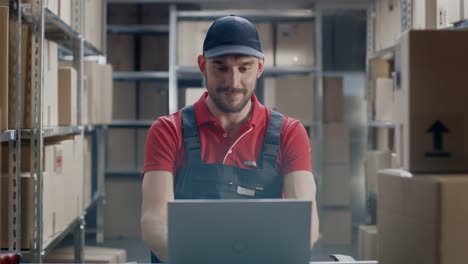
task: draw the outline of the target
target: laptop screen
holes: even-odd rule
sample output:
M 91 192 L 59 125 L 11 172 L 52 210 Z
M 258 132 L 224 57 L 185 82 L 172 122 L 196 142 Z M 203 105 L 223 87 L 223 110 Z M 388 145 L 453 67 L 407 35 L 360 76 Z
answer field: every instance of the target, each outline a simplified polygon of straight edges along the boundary
M 309 263 L 310 255 L 311 201 L 270 199 L 250 199 L 248 200 L 178 200 L 170 202 L 168 206 L 169 258 L 169 264 L 214 263 L 232 264 L 245 263 L 266 263 L 273 264 L 277 263 L 298 264 Z

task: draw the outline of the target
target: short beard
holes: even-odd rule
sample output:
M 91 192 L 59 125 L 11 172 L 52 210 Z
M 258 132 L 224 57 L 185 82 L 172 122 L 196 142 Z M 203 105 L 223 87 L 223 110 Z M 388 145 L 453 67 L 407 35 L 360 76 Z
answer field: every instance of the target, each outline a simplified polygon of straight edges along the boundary
M 224 103 L 223 102 L 217 95 L 218 94 L 224 92 L 238 93 L 247 94 L 247 90 L 242 88 L 217 87 L 215 91 L 216 94 L 209 94 L 211 99 L 214 103 L 222 112 L 227 113 L 238 113 L 242 111 L 247 104 L 251 99 L 252 94 L 256 91 L 254 89 L 251 94 L 242 102 L 237 106 L 230 106 Z

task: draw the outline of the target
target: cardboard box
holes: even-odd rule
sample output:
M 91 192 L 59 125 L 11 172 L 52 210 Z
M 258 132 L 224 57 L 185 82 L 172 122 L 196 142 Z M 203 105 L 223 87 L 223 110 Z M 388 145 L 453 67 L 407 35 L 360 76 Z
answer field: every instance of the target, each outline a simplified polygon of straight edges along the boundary
M 450 24 L 454 24 L 463 20 L 463 13 L 464 9 L 463 4 L 464 4 L 464 0 L 444 0 L 447 5 L 447 22 Z
M 107 34 L 107 43 L 108 63 L 112 65 L 115 71 L 133 71 L 137 69 L 135 63 L 135 38 L 133 35 L 111 34 Z M 161 54 L 159 52 L 155 52 L 152 50 L 150 54 L 146 54 L 146 56 L 151 56 L 151 54 L 156 54 Z M 142 54 L 146 52 L 143 49 Z M 108 6 L 113 6 L 112 4 Z
M 430 174 L 412 175 L 405 171 L 397 170 L 388 170 L 380 172 L 379 179 L 378 212 L 379 246 L 378 260 L 380 264 L 398 263 L 403 264 L 423 263 L 428 264 L 463 263 L 468 257 L 468 252 L 465 247 L 468 243 L 468 228 L 466 224 L 468 220 L 468 175 Z
M 344 104 L 343 83 L 343 79 L 340 77 L 324 77 L 323 80 L 323 122 L 327 123 L 340 122 L 344 122 Z
M 352 237 L 352 216 L 351 209 L 347 208 L 342 209 L 327 209 L 323 210 L 319 216 L 322 236 L 320 242 L 324 245 L 350 245 Z
M 345 123 L 330 123 L 326 124 L 323 124 L 322 128 L 323 130 L 323 157 L 322 161 L 325 163 L 349 163 L 350 159 L 350 152 L 349 129 Z
M 405 35 L 399 48 L 401 55 L 401 87 L 397 87 L 395 94 L 394 112 L 393 116 L 397 124 L 396 133 L 397 146 L 396 151 L 400 158 L 403 168 L 415 173 L 421 172 L 468 172 L 468 141 L 466 137 L 468 129 L 468 109 L 465 104 L 468 97 L 468 89 L 463 89 L 468 80 L 466 73 L 468 69 L 468 55 L 464 51 L 468 44 L 468 35 L 461 31 L 443 31 L 412 31 Z
M 440 29 L 448 27 L 450 25 L 448 21 L 448 2 L 452 0 L 437 0 L 437 28 Z
M 124 238 L 131 239 L 141 239 L 141 229 L 140 225 L 141 207 L 142 196 L 141 195 L 141 181 L 139 177 L 134 178 L 128 177 L 123 177 L 121 178 L 112 178 L 106 179 L 106 205 L 104 211 L 104 217 L 105 221 L 104 226 L 104 236 L 109 239 L 120 239 Z M 122 215 L 122 208 L 126 208 L 126 213 Z M 124 193 L 128 195 L 121 195 Z
M 113 91 L 112 70 L 112 66 L 108 64 L 98 64 L 95 62 L 86 61 L 84 67 L 87 80 L 88 105 L 87 109 L 89 117 L 88 123 L 93 124 L 107 124 L 112 122 L 112 105 Z
M 74 0 L 57 0 L 58 2 L 58 14 L 59 16 L 66 24 L 71 25 L 72 25 L 72 5 Z
M 378 1 L 375 1 L 376 22 L 375 23 L 375 51 L 379 51 L 390 47 L 396 44 L 401 34 L 401 10 L 400 1 L 392 0 L 382 0 Z
M 43 91 L 44 95 L 43 118 L 43 123 L 44 127 L 53 127 L 58 126 L 58 46 L 55 42 L 51 41 L 44 41 L 44 55 L 43 59 L 44 67 L 44 87 Z
M 99 50 L 102 50 L 103 46 L 103 6 L 104 4 L 103 0 L 85 0 L 84 3 L 85 16 L 84 27 L 84 38 L 91 44 Z
M 379 170 L 392 168 L 392 155 L 390 151 L 368 151 L 364 163 L 364 164 L 367 187 L 366 191 L 376 194 L 378 193 L 378 184 L 377 186 L 378 172 Z
M 304 126 L 310 126 L 315 120 L 314 106 L 315 100 L 315 80 L 313 77 L 305 76 L 292 76 L 294 77 L 274 78 L 264 78 L 264 105 L 278 111 L 285 115 L 295 118 L 302 122 Z
M 322 182 L 321 186 L 322 206 L 351 206 L 351 192 L 350 179 L 349 164 L 344 163 L 342 164 L 323 164 L 322 169 Z
M 169 67 L 169 37 L 162 35 L 155 36 L 155 35 L 149 36 L 141 36 L 140 61 L 139 69 L 142 71 L 168 71 Z M 196 66 L 196 57 L 194 62 Z
M 195 22 L 191 21 L 182 21 L 177 23 L 177 44 L 178 42 L 177 52 L 178 66 L 197 66 L 197 57 L 203 53 L 203 43 L 207 32 L 212 23 L 211 21 L 199 21 Z M 273 38 L 272 27 L 270 23 L 258 23 L 256 25 L 262 46 L 262 49 L 265 56 L 265 66 L 269 67 L 273 66 Z M 152 50 L 151 53 L 155 53 Z
M 378 246 L 378 233 L 377 226 L 365 225 L 360 225 L 358 233 L 358 260 L 377 260 Z
M 168 91 L 166 83 L 154 82 L 148 82 L 146 83 L 141 83 L 140 96 L 139 100 L 140 104 L 140 119 L 145 120 L 155 120 L 159 117 L 168 114 Z
M 437 0 L 420 0 L 418 1 L 412 1 L 412 12 L 413 10 L 412 19 L 412 29 L 437 29 Z
M 387 60 L 377 58 L 370 60 L 371 87 L 371 101 L 374 102 L 376 101 L 377 78 L 389 78 L 391 77 L 391 73 L 392 71 L 390 62 Z M 375 113 L 376 109 L 374 104 L 372 104 L 372 117 L 375 117 Z
M 100 104 L 101 108 L 101 117 L 100 124 L 112 124 L 113 108 L 113 101 L 112 103 L 113 95 L 113 80 L 112 76 L 113 70 L 111 64 L 105 64 L 101 66 L 101 88 L 102 86 L 101 93 L 101 100 Z
M 186 88 L 185 91 L 185 102 L 184 106 L 192 105 L 193 104 L 198 101 L 201 97 L 206 91 L 206 88 Z
M 59 108 L 59 126 L 77 126 L 77 73 L 75 69 L 71 67 L 60 67 L 59 70 L 59 98 L 58 102 Z
M 261 44 L 262 50 L 264 55 L 265 61 L 264 67 L 273 67 L 274 65 L 274 53 L 273 55 L 274 50 L 273 46 L 274 40 L 272 25 L 271 23 L 256 23 L 256 27 L 258 32 Z
M 123 249 L 111 248 L 97 247 L 85 246 L 83 250 L 85 263 L 126 263 L 127 259 L 127 252 Z M 47 263 L 74 263 L 74 250 L 71 246 L 67 248 L 63 248 L 57 249 L 52 252 L 45 257 L 44 260 Z
M 388 78 L 378 78 L 376 82 L 376 92 L 375 109 L 376 111 L 375 116 L 375 120 L 380 121 L 393 122 L 393 80 Z
M 9 61 L 8 57 L 9 33 L 9 8 L 7 7 L 0 6 L 0 114 L 0 131 L 7 130 L 8 128 L 8 112 L 9 114 L 8 104 L 9 96 L 8 91 L 9 87 L 8 80 L 8 71 Z
M 135 107 L 136 101 L 136 82 L 116 81 L 114 82 L 113 105 L 113 119 L 118 120 L 132 120 L 136 119 L 136 105 Z
M 108 131 L 108 142 L 107 146 L 108 160 L 108 168 L 111 170 L 129 170 L 135 168 L 136 151 L 136 139 L 137 135 L 135 130 L 125 129 L 113 129 Z
M 313 23 L 307 22 L 296 22 L 292 23 L 278 23 L 276 39 L 277 40 L 276 53 L 276 66 L 307 66 L 311 67 L 314 66 L 315 40 L 315 27 Z
M 389 150 L 393 150 L 395 146 L 394 145 L 394 140 L 395 132 L 388 128 L 374 128 L 376 129 L 377 137 L 377 145 L 376 150 L 385 151 Z
M 22 249 L 29 249 L 29 243 L 32 238 L 33 214 L 33 182 L 29 172 L 21 175 L 22 192 L 21 193 L 21 227 L 22 229 L 21 244 Z M 55 235 L 54 228 L 56 216 L 54 211 L 63 200 L 54 199 L 50 199 L 49 193 L 43 195 L 43 240 L 44 246 L 47 246 Z M 1 213 L 3 219 L 8 219 L 8 193 L 7 189 L 8 184 L 6 174 L 0 178 L 3 182 L 1 186 L 3 189 L 0 193 L 1 197 L 0 201 Z M 0 229 L 0 248 L 8 248 L 8 221 L 2 221 Z M 45 191 L 49 191 L 56 183 L 53 181 L 57 178 L 43 172 L 43 187 Z
M 463 0 L 463 15 L 464 19 L 468 19 L 468 0 Z

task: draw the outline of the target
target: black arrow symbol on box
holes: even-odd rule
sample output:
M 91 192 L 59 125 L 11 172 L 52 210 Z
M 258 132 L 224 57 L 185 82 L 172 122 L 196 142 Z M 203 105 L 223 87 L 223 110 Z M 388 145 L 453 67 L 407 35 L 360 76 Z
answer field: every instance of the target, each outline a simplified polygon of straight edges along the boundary
M 450 132 L 446 126 L 439 120 L 438 120 L 425 132 L 428 133 L 432 133 L 434 141 L 433 142 L 433 146 L 434 150 L 440 151 L 443 150 L 443 134 L 446 133 L 450 133 Z

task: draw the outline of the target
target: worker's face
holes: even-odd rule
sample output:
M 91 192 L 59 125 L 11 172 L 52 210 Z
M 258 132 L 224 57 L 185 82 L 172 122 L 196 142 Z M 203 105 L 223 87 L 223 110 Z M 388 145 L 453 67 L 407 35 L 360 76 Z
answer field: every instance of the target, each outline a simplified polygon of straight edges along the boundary
M 209 96 L 219 109 L 226 113 L 236 113 L 241 111 L 246 106 L 255 90 L 257 80 L 261 75 L 263 71 L 264 59 L 259 59 L 254 57 L 241 55 L 229 55 L 211 59 L 207 59 L 200 55 L 198 61 L 200 69 L 206 80 L 207 88 Z

